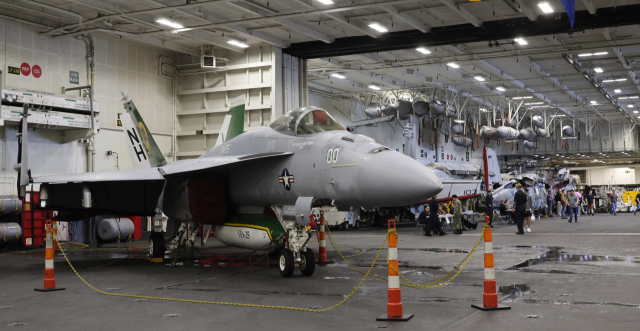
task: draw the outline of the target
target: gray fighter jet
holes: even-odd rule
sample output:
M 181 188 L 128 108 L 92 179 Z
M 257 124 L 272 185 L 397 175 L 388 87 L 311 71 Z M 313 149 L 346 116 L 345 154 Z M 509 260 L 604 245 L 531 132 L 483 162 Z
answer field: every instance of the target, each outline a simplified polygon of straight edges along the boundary
M 20 172 L 19 184 L 40 183 L 41 208 L 60 211 L 69 220 L 79 220 L 101 214 L 137 216 L 154 216 L 154 227 L 150 241 L 150 256 L 163 256 L 166 248 L 173 249 L 192 243 L 202 225 L 207 236 L 212 225 L 216 239 L 228 245 L 257 250 L 279 250 L 279 266 L 282 276 L 291 276 L 297 262 L 303 275 L 311 275 L 315 267 L 314 254 L 307 244 L 312 234 L 308 226 L 313 224 L 311 207 L 323 205 L 351 206 L 369 209 L 377 207 L 406 206 L 426 200 L 442 190 L 442 184 L 432 171 L 413 159 L 379 144 L 364 136 L 349 133 L 324 110 L 311 106 L 298 108 L 288 112 L 267 127 L 243 133 L 244 101 L 236 98 L 224 122 L 218 145 L 196 159 L 182 160 L 166 164 L 142 120 L 132 115 L 135 129 L 127 130 L 127 138 L 135 149 L 136 158 L 153 160 L 149 168 L 108 172 L 47 176 L 31 178 L 27 158 L 26 119 L 21 125 L 21 159 L 15 168 Z M 172 238 L 163 238 L 160 220 L 162 213 L 182 225 Z M 136 111 L 133 101 L 124 99 L 127 112 Z M 28 115 L 25 107 L 24 118 Z

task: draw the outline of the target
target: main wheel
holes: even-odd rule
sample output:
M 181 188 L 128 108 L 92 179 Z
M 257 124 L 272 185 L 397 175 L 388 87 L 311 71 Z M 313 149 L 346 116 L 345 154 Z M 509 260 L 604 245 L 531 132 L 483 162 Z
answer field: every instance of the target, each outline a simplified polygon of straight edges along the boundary
M 164 257 L 164 255 L 166 248 L 163 235 L 159 232 L 152 232 L 149 241 L 149 256 L 152 258 L 160 258 Z
M 279 267 L 282 277 L 291 277 L 294 271 L 295 263 L 293 253 L 290 249 L 286 248 L 282 248 L 280 252 L 279 261 Z
M 310 276 L 314 273 L 315 267 L 315 257 L 313 252 L 311 248 L 307 248 L 305 252 L 300 251 L 301 261 L 299 262 L 299 266 L 301 273 L 305 276 Z
M 354 223 L 354 229 L 357 229 L 355 230 L 359 229 L 360 225 L 360 220 L 356 220 Z

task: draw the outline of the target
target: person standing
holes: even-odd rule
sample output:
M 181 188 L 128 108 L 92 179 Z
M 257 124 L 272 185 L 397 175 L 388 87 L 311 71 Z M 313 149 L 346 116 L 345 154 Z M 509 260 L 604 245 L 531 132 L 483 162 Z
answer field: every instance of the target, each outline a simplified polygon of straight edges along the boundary
M 517 191 L 514 196 L 515 213 L 514 214 L 516 223 L 519 231 L 515 234 L 520 234 L 520 235 L 524 234 L 523 223 L 523 219 L 527 201 L 526 194 L 521 190 L 522 186 L 519 182 L 516 186 Z
M 587 201 L 587 211 L 588 215 L 594 216 L 594 200 L 595 198 L 591 189 L 586 197 Z
M 555 200 L 556 204 L 557 213 L 559 217 L 562 217 L 562 196 L 560 191 L 559 189 L 556 193 L 554 200 Z
M 532 199 L 530 195 L 529 194 L 529 188 L 524 188 L 524 192 L 526 195 L 526 200 L 524 216 L 524 230 L 527 232 L 531 232 L 530 225 L 531 227 L 531 217 L 533 216 L 532 209 Z
M 493 204 L 492 189 L 487 189 L 487 194 L 485 199 L 486 211 L 486 215 L 489 216 L 489 223 L 490 227 L 494 227 L 492 226 L 493 210 Z
M 611 206 L 611 210 L 610 214 L 612 214 L 615 216 L 617 216 L 617 205 L 618 197 L 615 190 L 614 190 L 609 197 L 610 199 Z
M 569 204 L 568 209 L 569 207 L 569 223 L 572 223 L 573 216 L 575 215 L 575 220 L 577 224 L 578 220 L 578 197 L 572 189 L 570 192 L 569 190 L 569 195 L 567 196 L 567 200 Z
M 436 195 L 430 199 L 428 209 L 429 207 L 429 221 L 425 229 L 425 236 L 431 236 L 431 231 L 435 228 L 438 232 L 440 236 L 446 235 L 445 234 L 438 216 L 438 211 L 442 212 L 442 210 L 439 206 Z
M 635 217 L 637 210 L 638 212 L 638 208 L 640 208 L 640 194 L 637 194 L 635 199 L 635 203 L 636 209 L 634 211 L 634 215 Z
M 454 226 L 456 230 L 455 230 L 454 234 L 462 234 L 462 206 L 461 201 L 458 199 L 456 194 L 452 195 L 453 201 L 453 205 L 454 215 L 453 213 L 454 221 Z
M 551 192 L 549 189 L 547 196 L 548 213 L 548 217 L 553 218 L 553 202 L 554 200 Z
M 564 190 L 561 191 L 562 209 L 562 219 L 566 219 L 568 218 L 566 213 L 568 204 L 567 197 Z

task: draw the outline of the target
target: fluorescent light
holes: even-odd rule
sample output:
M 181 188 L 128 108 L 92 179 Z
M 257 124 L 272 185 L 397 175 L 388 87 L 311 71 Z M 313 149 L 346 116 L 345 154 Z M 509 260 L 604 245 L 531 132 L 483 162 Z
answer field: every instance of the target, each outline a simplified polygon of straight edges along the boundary
M 614 80 L 613 79 L 609 79 L 607 80 L 603 80 L 602 83 L 614 82 Z
M 486 79 L 484 77 L 480 76 L 475 76 L 474 79 L 480 82 L 484 82 Z
M 380 90 L 380 87 L 375 85 L 369 85 L 368 87 L 371 89 L 376 90 Z
M 383 26 L 378 23 L 372 23 L 368 25 L 371 28 L 377 31 L 382 33 L 387 32 L 389 31 Z
M 156 20 L 157 23 L 168 26 L 175 29 L 179 29 L 184 28 L 184 26 L 178 23 L 162 18 L 163 19 L 160 19 Z
M 639 111 L 633 111 L 634 115 L 635 114 L 639 113 Z
M 577 56 L 582 57 L 588 57 L 594 55 L 591 53 L 582 53 L 584 54 L 580 54 Z
M 245 43 L 237 40 L 232 40 L 234 39 L 230 40 L 227 43 L 243 48 L 247 48 L 250 46 Z
M 528 44 L 526 40 L 522 38 L 517 38 L 513 40 L 520 45 L 526 45 Z
M 483 112 L 487 112 L 487 109 L 485 108 L 480 108 L 479 110 Z
M 525 99 L 530 99 L 533 97 L 531 96 L 524 96 L 520 97 L 515 97 L 511 98 L 514 100 Z
M 538 4 L 539 8 L 545 13 L 551 13 L 553 12 L 553 8 L 550 6 L 548 2 L 541 2 L 539 3 Z
M 432 53 L 427 49 L 423 47 L 418 47 L 420 48 L 415 49 L 421 53 L 427 55 Z
M 499 86 L 495 88 L 497 89 L 496 90 L 503 92 L 505 91 L 505 88 L 500 86 Z
M 457 63 L 451 62 L 446 64 L 448 65 L 447 66 L 454 68 L 459 68 L 459 65 Z
M 595 56 L 602 55 L 606 55 L 609 53 L 605 51 L 606 52 L 598 52 L 592 54 Z
M 629 108 L 634 108 L 634 105 L 633 104 L 629 104 L 628 107 Z
M 622 100 L 629 99 L 629 97 L 619 97 L 618 100 Z
M 525 105 L 540 105 L 545 103 L 543 102 L 532 102 L 528 103 L 525 103 Z
M 615 79 L 615 82 L 619 82 L 626 81 L 628 80 L 625 78 L 618 78 L 620 79 Z
M 638 96 L 631 96 L 627 98 L 631 99 L 637 99 L 640 97 Z
M 593 100 L 591 100 L 590 103 L 593 104 L 597 104 L 597 101 Z
M 318 2 L 319 2 L 326 5 L 330 5 L 334 3 L 333 1 L 329 0 L 318 0 Z
M 338 73 L 334 73 L 332 74 L 331 75 L 331 76 L 336 78 L 343 79 L 347 77 L 343 75 Z
M 597 73 L 603 73 L 603 69 L 601 67 L 597 67 L 593 69 L 595 70 L 594 71 Z
M 619 89 L 615 89 L 614 92 L 617 93 L 621 93 L 621 90 Z

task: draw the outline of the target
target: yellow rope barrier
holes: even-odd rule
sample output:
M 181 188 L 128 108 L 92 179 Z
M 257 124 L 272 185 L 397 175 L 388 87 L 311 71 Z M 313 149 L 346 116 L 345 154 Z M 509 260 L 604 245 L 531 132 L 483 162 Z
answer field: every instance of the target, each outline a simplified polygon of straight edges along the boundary
M 331 310 L 341 305 L 351 298 L 369 276 L 371 271 L 379 258 L 388 238 L 388 233 L 380 248 L 374 261 L 368 270 L 363 278 L 350 294 L 346 296 L 343 300 L 332 306 L 322 309 L 312 309 L 286 306 L 264 305 L 238 303 L 196 300 L 181 299 L 157 297 L 136 295 L 111 293 L 100 290 L 94 287 L 85 280 L 76 270 L 71 263 L 60 245 L 56 235 L 53 239 L 57 242 L 66 261 L 79 279 L 86 285 L 95 291 L 101 294 L 113 296 L 136 298 L 155 300 L 183 302 L 233 306 L 280 309 L 300 311 L 319 313 Z
M 436 281 L 423 285 L 416 284 L 412 282 L 405 277 L 397 270 L 392 265 L 392 268 L 408 283 L 400 283 L 401 285 L 409 287 L 418 288 L 429 289 L 441 287 L 449 283 L 459 275 L 466 267 L 471 258 L 484 237 L 484 230 L 475 246 L 459 264 L 448 273 Z M 364 274 L 364 272 L 356 268 L 349 263 L 337 246 L 338 244 L 334 241 L 329 229 L 327 227 L 327 232 L 330 242 L 336 251 L 343 259 L 347 265 L 355 271 Z M 455 271 L 460 268 L 461 269 L 450 279 L 444 283 L 432 286 L 431 285 L 435 284 L 447 278 Z M 374 274 L 373 277 L 384 280 L 388 280 L 388 278 L 380 276 Z M 397 234 L 396 229 L 391 229 L 388 234 L 395 233 Z M 485 223 L 485 228 L 488 227 Z M 388 263 L 388 257 L 387 259 L 387 265 Z

